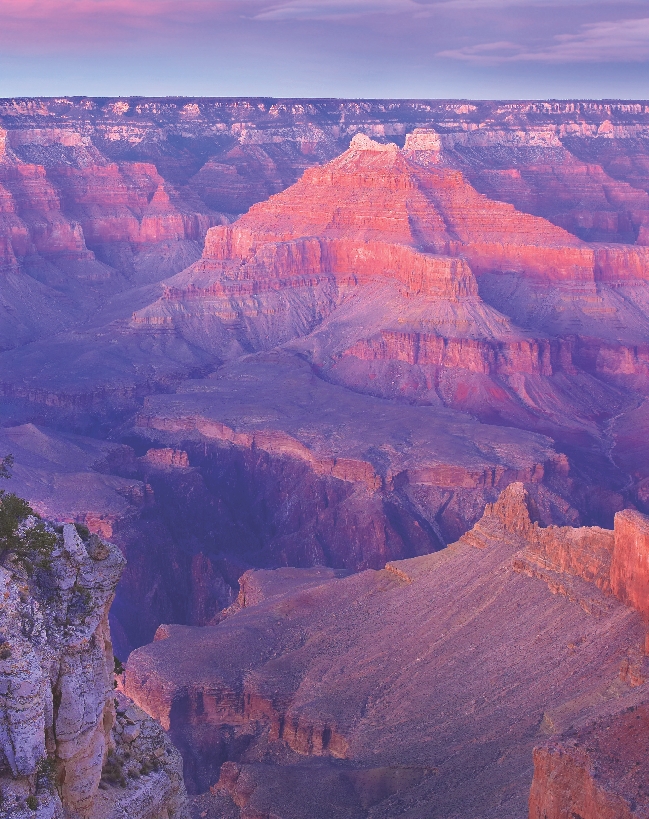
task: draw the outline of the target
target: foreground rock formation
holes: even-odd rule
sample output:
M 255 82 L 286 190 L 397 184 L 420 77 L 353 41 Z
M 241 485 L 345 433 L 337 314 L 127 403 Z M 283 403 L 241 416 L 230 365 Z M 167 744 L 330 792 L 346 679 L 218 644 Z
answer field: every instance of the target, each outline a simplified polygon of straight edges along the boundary
M 153 644 L 134 651 L 126 668 L 125 689 L 140 706 L 162 723 L 183 753 L 188 786 L 203 795 L 197 804 L 211 816 L 342 817 L 520 817 L 527 812 L 534 748 L 566 730 L 578 738 L 595 721 L 632 713 L 647 700 L 646 625 L 638 610 L 621 603 L 611 585 L 611 565 L 621 565 L 634 538 L 647 526 L 644 516 L 622 514 L 614 532 L 598 528 L 543 527 L 534 522 L 535 504 L 521 483 L 513 483 L 485 511 L 479 523 L 457 543 L 433 555 L 388 563 L 384 569 L 343 577 L 328 569 L 285 569 L 249 572 L 242 578 L 239 598 L 217 625 L 200 628 L 161 626 Z M 536 750 L 537 777 L 560 752 Z M 539 819 L 546 808 L 535 783 Z M 546 817 L 570 816 L 559 811 Z
M 136 819 L 170 819 L 185 816 L 185 795 L 179 756 L 158 726 L 121 694 L 116 698 L 114 688 L 114 660 L 107 615 L 125 561 L 118 549 L 86 531 L 84 541 L 71 523 L 56 529 L 29 516 L 22 524 L 22 537 L 49 538 L 50 548 L 25 550 L 6 546 L 7 530 L 3 528 L 3 558 L 0 575 L 0 814 L 8 819 L 96 819 L 114 819 L 128 815 Z M 11 496 L 3 497 L 5 507 Z

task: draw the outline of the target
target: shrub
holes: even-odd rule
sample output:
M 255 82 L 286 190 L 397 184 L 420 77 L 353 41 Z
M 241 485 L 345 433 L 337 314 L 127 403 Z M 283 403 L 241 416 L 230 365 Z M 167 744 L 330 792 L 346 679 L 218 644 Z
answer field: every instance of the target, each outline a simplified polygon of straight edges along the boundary
M 38 517 L 27 501 L 13 494 L 0 489 L 0 561 L 8 555 L 23 565 L 28 574 L 32 574 L 35 568 L 49 568 L 51 564 L 50 558 L 56 543 L 56 535 L 48 531 L 42 521 L 22 533 L 19 528 L 29 516 Z M 6 456 L 0 460 L 0 478 L 9 478 L 13 460 L 12 456 Z
M 13 455 L 9 454 L 0 459 L 0 478 L 8 479 L 11 475 L 11 468 L 13 467 L 14 461 Z
M 77 581 L 75 581 L 71 591 L 70 608 L 79 613 L 84 612 L 89 609 L 92 603 L 92 596 L 91 592 Z
M 79 535 L 84 541 L 88 541 L 91 535 L 90 531 L 84 524 L 75 523 L 74 525 L 76 530 Z
M 112 784 L 118 784 L 126 788 L 126 779 L 123 770 L 121 761 L 115 755 L 109 755 L 102 770 L 102 780 Z
M 37 765 L 36 776 L 37 786 L 46 790 L 51 790 L 54 786 L 56 775 L 56 765 L 54 759 L 50 757 L 44 756 L 39 761 Z

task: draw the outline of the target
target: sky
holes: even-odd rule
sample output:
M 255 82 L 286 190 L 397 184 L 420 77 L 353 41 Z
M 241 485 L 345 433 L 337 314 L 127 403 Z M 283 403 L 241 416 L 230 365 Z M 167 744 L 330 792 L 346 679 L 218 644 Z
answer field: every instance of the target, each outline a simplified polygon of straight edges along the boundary
M 553 98 L 649 98 L 649 0 L 368 0 L 0 0 L 0 96 L 241 96 L 387 98 L 542 99 Z

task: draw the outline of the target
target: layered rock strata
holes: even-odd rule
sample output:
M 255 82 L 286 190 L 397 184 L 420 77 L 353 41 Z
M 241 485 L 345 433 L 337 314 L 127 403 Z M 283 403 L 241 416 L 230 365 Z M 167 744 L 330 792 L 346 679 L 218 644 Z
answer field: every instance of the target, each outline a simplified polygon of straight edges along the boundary
M 537 499 L 544 522 L 575 523 L 580 514 L 565 498 L 573 484 L 566 458 L 555 451 L 546 437 L 521 431 L 501 436 L 499 428 L 476 423 L 467 416 L 444 408 L 403 406 L 328 384 L 315 376 L 306 362 L 289 354 L 272 352 L 258 355 L 222 368 L 214 378 L 188 383 L 182 392 L 148 398 L 131 431 L 142 451 L 140 481 L 151 488 L 152 502 L 142 510 L 142 519 L 116 529 L 130 561 L 114 611 L 134 647 L 151 639 L 159 622 L 208 623 L 236 592 L 238 577 L 248 568 L 322 565 L 351 570 L 381 567 L 386 561 L 428 553 L 456 540 L 510 481 L 524 480 Z M 157 588 L 146 615 L 133 615 L 149 582 Z
M 557 403 L 556 387 L 545 383 L 528 387 L 520 381 L 585 371 L 608 379 L 622 373 L 645 377 L 644 352 L 636 344 L 649 328 L 645 295 L 649 257 L 642 247 L 589 245 L 547 222 L 481 196 L 458 171 L 421 164 L 418 151 L 400 151 L 357 134 L 347 152 L 324 167 L 307 171 L 297 185 L 254 207 L 233 226 L 212 229 L 207 237 L 202 261 L 165 282 L 162 298 L 133 315 L 134 328 L 172 328 L 197 345 L 209 344 L 212 352 L 228 359 L 248 349 L 266 349 L 296 336 L 313 336 L 299 345 L 332 379 L 387 396 L 399 370 L 399 391 L 426 402 L 433 391 L 447 403 L 470 409 L 481 403 L 487 417 L 492 405 L 526 404 L 530 412 L 548 412 L 542 403 Z M 572 329 L 582 331 L 584 337 L 551 339 L 547 335 L 568 330 L 552 325 L 560 315 L 569 315 Z M 462 392 L 498 392 L 490 403 L 483 395 L 468 403 Z M 500 311 L 534 327 L 532 334 L 518 327 Z M 526 292 L 508 292 L 513 276 Z M 448 373 L 457 374 L 467 386 L 454 384 Z
M 435 554 L 387 563 L 386 569 L 337 578 L 329 569 L 256 571 L 243 577 L 239 599 L 218 625 L 201 628 L 162 626 L 154 643 L 131 654 L 126 673 L 125 690 L 164 725 L 182 750 L 188 782 L 195 791 L 211 791 L 198 802 L 209 815 L 290 817 L 340 815 L 373 818 L 407 813 L 411 817 L 520 817 L 527 809 L 533 750 L 547 736 L 570 728 L 577 730 L 645 702 L 648 670 L 644 651 L 645 625 L 640 614 L 617 600 L 605 581 L 615 536 L 604 530 L 545 529 L 534 522 L 535 504 L 520 484 L 512 484 L 465 538 Z
M 5 553 L 0 575 L 2 601 L 0 607 L 0 784 L 2 816 L 20 819 L 32 816 L 44 819 L 114 819 L 127 815 L 143 819 L 168 819 L 185 815 L 184 788 L 177 754 L 158 727 L 127 700 L 114 698 L 114 660 L 107 615 L 125 561 L 118 549 L 94 535 L 82 539 L 73 524 L 62 525 L 59 532 L 48 524 L 43 528 L 56 542 L 49 559 L 32 564 L 11 552 Z M 134 776 L 129 779 L 119 759 L 127 757 Z M 33 516 L 23 523 L 23 534 L 37 524 Z
M 92 150 L 113 161 L 128 159 L 154 164 L 166 182 L 192 192 L 214 210 L 237 214 L 293 183 L 309 165 L 330 160 L 345 148 L 358 131 L 378 140 L 406 144 L 409 150 L 427 153 L 430 162 L 460 168 L 482 192 L 570 228 L 582 237 L 626 242 L 641 238 L 646 221 L 647 164 L 646 159 L 647 103 L 566 101 L 561 103 L 415 100 L 410 101 L 372 100 L 164 99 L 103 100 L 58 98 L 29 101 L 8 99 L 1 102 L 0 122 L 9 132 L 2 142 L 28 162 L 68 164 L 77 155 L 92 163 Z

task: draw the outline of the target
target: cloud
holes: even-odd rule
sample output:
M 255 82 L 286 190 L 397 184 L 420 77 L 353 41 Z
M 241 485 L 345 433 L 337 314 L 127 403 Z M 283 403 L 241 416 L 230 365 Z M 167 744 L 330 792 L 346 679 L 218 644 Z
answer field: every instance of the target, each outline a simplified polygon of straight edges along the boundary
M 235 42 L 248 50 L 259 48 L 259 37 L 267 37 L 263 24 L 320 21 L 334 24 L 349 21 L 349 30 L 356 26 L 368 49 L 384 49 L 386 38 L 394 37 L 394 48 L 416 50 L 426 59 L 435 56 L 481 65 L 524 62 L 566 63 L 615 61 L 628 62 L 649 60 L 649 19 L 587 23 L 575 34 L 557 34 L 545 44 L 533 46 L 527 33 L 514 40 L 504 38 L 504 20 L 515 17 L 507 11 L 515 8 L 517 25 L 528 31 L 537 15 L 546 15 L 554 32 L 569 29 L 568 20 L 585 23 L 593 10 L 612 0 L 0 0 L 0 43 L 7 53 L 45 53 L 107 51 L 153 43 L 155 47 L 181 48 L 210 39 L 227 48 Z M 628 17 L 634 5 L 646 5 L 648 0 L 623 0 Z M 380 46 L 370 44 L 370 26 L 383 39 Z M 392 21 L 398 17 L 400 27 L 398 35 Z M 318 41 L 315 47 L 325 49 L 325 41 Z
M 467 62 L 488 64 L 514 62 L 574 63 L 581 62 L 617 62 L 624 63 L 649 61 L 649 18 L 643 18 L 585 24 L 577 34 L 556 34 L 551 44 L 544 47 L 534 48 L 511 42 L 496 42 L 484 43 L 438 52 L 437 56 L 459 59 Z
M 0 42 L 10 51 L 48 47 L 55 49 L 73 46 L 82 50 L 91 48 L 96 44 L 110 45 L 132 37 L 178 36 L 188 29 L 201 32 L 204 27 L 226 19 L 240 17 L 242 5 L 257 11 L 264 0 L 0 0 Z
M 513 7 L 527 7 L 552 6 L 565 8 L 600 5 L 611 0 L 514 0 L 0 0 L 0 18 L 3 24 L 23 22 L 74 20 L 120 19 L 126 23 L 140 19 L 165 19 L 171 17 L 198 24 L 204 20 L 215 19 L 224 14 L 235 14 L 260 20 L 293 19 L 312 19 L 354 17 L 379 13 L 418 13 L 423 9 L 433 11 L 472 9 L 498 10 Z M 627 4 L 646 3 L 646 0 L 624 0 Z
M 320 19 L 337 20 L 345 18 L 356 18 L 371 14 L 381 13 L 388 14 L 414 12 L 421 12 L 422 6 L 414 0 L 314 0 L 289 0 L 286 2 L 277 4 L 263 10 L 253 17 L 257 20 L 296 20 L 305 19 L 316 20 Z
M 514 7 L 531 9 L 545 7 L 556 7 L 568 12 L 572 9 L 587 7 L 595 7 L 601 5 L 611 5 L 611 0 L 478 0 L 420 0 L 439 9 L 467 9 L 471 8 L 497 11 L 501 9 L 505 9 Z M 647 0 L 626 0 L 625 5 L 644 5 Z
M 530 9 L 549 7 L 559 8 L 563 12 L 568 12 L 572 9 L 602 5 L 610 5 L 610 0 L 529 0 L 281 0 L 265 6 L 253 18 L 257 20 L 293 20 L 320 19 L 339 20 L 345 18 L 356 18 L 367 15 L 380 13 L 389 14 L 411 14 L 416 17 L 433 17 L 440 13 L 476 10 L 497 12 L 511 8 Z M 625 0 L 626 5 L 644 5 L 647 0 Z M 239 0 L 243 5 L 247 0 Z

